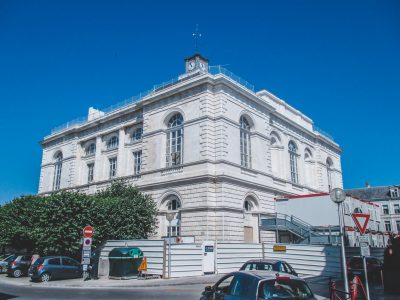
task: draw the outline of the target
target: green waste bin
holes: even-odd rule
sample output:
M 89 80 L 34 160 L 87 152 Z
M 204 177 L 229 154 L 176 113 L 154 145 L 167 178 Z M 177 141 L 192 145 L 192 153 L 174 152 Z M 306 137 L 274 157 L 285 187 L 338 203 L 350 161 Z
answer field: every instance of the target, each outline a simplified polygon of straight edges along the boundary
M 139 248 L 126 247 L 122 248 L 114 248 L 109 254 L 109 262 L 110 266 L 109 271 L 109 279 L 127 279 L 136 278 L 139 272 L 138 269 L 142 262 L 143 258 L 143 252 Z

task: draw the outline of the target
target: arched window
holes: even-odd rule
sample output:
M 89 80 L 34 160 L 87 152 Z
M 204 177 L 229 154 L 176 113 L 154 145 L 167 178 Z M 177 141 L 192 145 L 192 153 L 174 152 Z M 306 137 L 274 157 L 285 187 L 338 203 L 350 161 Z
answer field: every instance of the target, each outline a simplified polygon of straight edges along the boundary
M 245 200 L 244 205 L 244 210 L 247 212 L 249 212 L 253 210 L 253 206 L 251 202 L 249 200 Z
M 167 166 L 173 166 L 183 164 L 183 118 L 181 114 L 177 113 L 170 118 L 168 124 L 167 138 L 166 157 L 166 162 Z
M 288 151 L 289 153 L 290 165 L 291 181 L 294 183 L 298 183 L 298 178 L 297 159 L 297 147 L 293 141 L 290 141 L 288 145 Z
M 175 217 L 167 227 L 167 235 L 170 236 L 180 236 L 180 227 L 181 221 L 180 214 L 178 211 L 176 215 Z M 181 206 L 180 202 L 177 198 L 173 198 L 168 201 L 168 203 L 167 207 L 168 211 L 177 211 L 181 208 Z
M 250 168 L 251 166 L 250 162 L 251 158 L 251 154 L 250 133 L 250 124 L 247 119 L 243 116 L 241 116 L 240 121 L 240 145 L 241 165 L 244 167 Z
M 133 131 L 133 132 L 131 136 L 131 141 L 133 142 L 137 141 L 142 140 L 143 128 L 141 127 L 137 128 Z
M 58 190 L 60 189 L 61 179 L 62 167 L 62 163 L 63 157 L 62 152 L 58 152 L 56 156 L 55 157 L 55 164 L 54 173 L 53 186 L 53 190 Z
M 116 136 L 112 136 L 107 142 L 107 150 L 114 149 L 118 147 L 119 141 L 118 137 Z
M 328 190 L 331 191 L 332 187 L 332 171 L 333 163 L 331 159 L 331 158 L 328 157 L 326 161 L 327 180 L 328 184 Z
M 86 156 L 88 156 L 95 155 L 96 149 L 96 144 L 94 143 L 90 143 L 86 148 Z

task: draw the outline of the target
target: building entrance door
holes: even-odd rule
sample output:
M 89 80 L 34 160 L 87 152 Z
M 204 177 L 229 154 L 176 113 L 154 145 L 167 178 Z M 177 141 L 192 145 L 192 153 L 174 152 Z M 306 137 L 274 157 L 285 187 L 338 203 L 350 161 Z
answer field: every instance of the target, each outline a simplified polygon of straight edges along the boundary
M 249 243 L 253 243 L 253 227 L 249 226 L 244 226 L 244 242 Z

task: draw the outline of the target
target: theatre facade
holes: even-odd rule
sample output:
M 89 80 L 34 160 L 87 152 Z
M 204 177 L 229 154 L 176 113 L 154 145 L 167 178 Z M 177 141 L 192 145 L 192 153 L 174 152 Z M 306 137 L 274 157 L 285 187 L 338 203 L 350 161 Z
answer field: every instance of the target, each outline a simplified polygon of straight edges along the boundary
M 197 242 L 212 240 L 257 242 L 264 241 L 275 241 L 274 232 L 259 231 L 259 219 L 261 214 L 275 212 L 275 199 L 284 196 L 326 192 L 335 187 L 342 187 L 341 148 L 331 137 L 317 129 L 310 118 L 266 90 L 255 91 L 252 85 L 220 66 L 210 67 L 208 60 L 197 54 L 185 60 L 185 73 L 173 80 L 155 87 L 146 93 L 106 110 L 90 108 L 87 118 L 70 122 L 55 129 L 41 141 L 43 152 L 40 176 L 39 193 L 46 194 L 64 189 L 77 190 L 90 194 L 109 186 L 113 180 L 123 179 L 151 196 L 159 208 L 157 238 L 168 235 L 167 211 L 176 212 L 171 230 L 173 236 L 192 237 Z

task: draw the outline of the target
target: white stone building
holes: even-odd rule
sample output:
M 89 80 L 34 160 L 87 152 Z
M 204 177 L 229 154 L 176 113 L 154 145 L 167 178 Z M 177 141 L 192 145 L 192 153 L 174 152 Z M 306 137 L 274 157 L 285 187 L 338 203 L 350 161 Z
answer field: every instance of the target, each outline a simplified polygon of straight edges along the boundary
M 346 192 L 354 196 L 359 198 L 368 200 L 380 205 L 381 208 L 380 213 L 382 221 L 382 228 L 387 234 L 392 233 L 396 234 L 400 234 L 400 185 L 394 185 L 392 186 L 388 186 L 370 187 L 355 189 L 347 190 Z
M 275 212 L 275 196 L 306 194 L 327 191 L 332 187 L 342 187 L 340 148 L 330 137 L 314 128 L 312 120 L 274 95 L 264 89 L 256 93 L 250 84 L 220 66 L 208 67 L 208 61 L 199 55 L 195 55 L 185 60 L 186 72 L 178 78 L 167 83 L 156 86 L 151 90 L 112 108 L 102 111 L 90 108 L 88 117 L 82 120 L 73 121 L 53 130 L 42 142 L 43 152 L 39 188 L 39 193 L 43 194 L 62 189 L 72 189 L 93 193 L 107 186 L 114 178 L 123 178 L 144 192 L 150 194 L 159 207 L 159 226 L 158 237 L 167 235 L 167 222 L 165 217 L 167 210 L 177 210 L 176 218 L 173 222 L 173 235 L 192 236 L 198 241 L 209 239 L 244 241 L 275 240 L 273 233 L 260 233 L 258 229 L 259 213 Z

